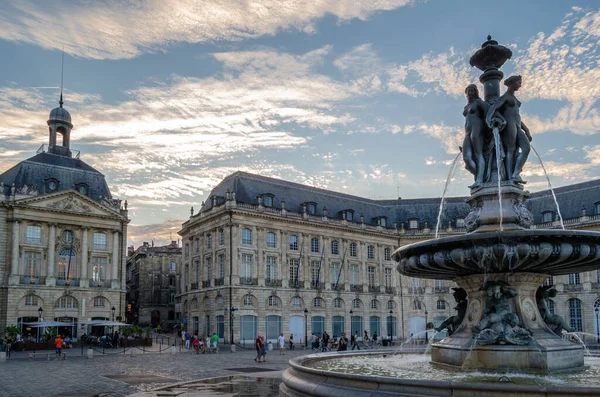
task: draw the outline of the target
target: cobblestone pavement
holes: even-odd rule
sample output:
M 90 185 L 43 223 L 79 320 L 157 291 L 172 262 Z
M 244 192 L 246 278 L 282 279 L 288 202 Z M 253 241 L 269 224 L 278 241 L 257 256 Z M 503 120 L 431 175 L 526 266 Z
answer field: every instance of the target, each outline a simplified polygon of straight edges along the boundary
M 173 356 L 167 351 L 160 354 L 138 352 L 135 358 L 128 354 L 96 356 L 91 359 L 79 356 L 80 352 L 73 349 L 67 360 L 53 360 L 47 361 L 45 356 L 28 360 L 26 352 L 13 354 L 10 360 L 0 361 L 0 397 L 56 397 L 91 396 L 105 391 L 109 397 L 125 396 L 153 389 L 170 383 L 221 376 L 248 374 L 243 372 L 244 368 L 255 367 L 282 371 L 286 369 L 290 358 L 305 354 L 311 351 L 299 349 L 292 351 L 286 350 L 286 355 L 279 355 L 278 351 L 272 351 L 267 353 L 267 362 L 258 364 L 253 361 L 255 354 L 253 350 L 240 349 L 235 353 L 231 353 L 228 345 L 220 348 L 219 354 L 202 354 L 198 355 L 186 350 Z M 154 382 L 156 376 L 169 378 L 167 383 Z M 129 375 L 115 379 L 106 376 Z M 281 372 L 269 372 L 270 376 L 277 376 Z M 242 371 L 230 371 L 226 368 L 238 368 Z

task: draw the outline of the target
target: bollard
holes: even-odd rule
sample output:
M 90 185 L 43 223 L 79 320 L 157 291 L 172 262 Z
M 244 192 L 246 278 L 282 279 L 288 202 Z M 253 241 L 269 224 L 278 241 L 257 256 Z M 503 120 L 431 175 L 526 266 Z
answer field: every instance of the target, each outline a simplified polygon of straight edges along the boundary
M 0 361 L 6 361 L 6 352 L 0 352 Z
M 268 351 L 273 351 L 273 346 L 271 342 L 268 342 L 267 347 L 268 347 Z
M 176 349 L 175 345 L 173 345 L 170 347 L 170 351 L 171 355 L 176 355 Z
M 235 353 L 236 351 L 236 345 L 234 344 L 233 343 L 230 347 L 232 353 Z
M 136 357 L 137 352 L 137 348 L 136 347 L 132 347 L 131 352 L 131 357 Z
M 87 349 L 87 357 L 88 359 L 92 359 L 93 357 L 93 347 L 92 349 L 91 347 Z

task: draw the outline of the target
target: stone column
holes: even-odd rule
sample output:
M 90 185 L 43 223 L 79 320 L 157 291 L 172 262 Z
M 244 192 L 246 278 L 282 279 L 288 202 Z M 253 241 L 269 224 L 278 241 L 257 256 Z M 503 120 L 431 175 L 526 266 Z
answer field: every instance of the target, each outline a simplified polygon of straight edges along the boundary
M 11 263 L 11 275 L 9 279 L 9 285 L 18 285 L 20 280 L 19 279 L 19 257 L 20 235 L 20 224 L 18 220 L 14 220 L 13 224 L 12 235 L 12 240 Z
M 118 273 L 119 249 L 119 233 L 116 229 L 114 232 L 113 230 L 112 259 L 112 267 L 111 276 L 112 280 L 111 284 L 111 288 L 116 289 L 120 289 Z
M 82 231 L 82 238 L 81 253 L 82 251 L 81 260 L 80 283 L 80 287 L 89 287 L 88 270 L 89 261 L 88 254 L 88 229 L 84 228 Z
M 55 285 L 56 280 L 54 276 L 56 251 L 55 249 L 56 239 L 56 224 L 50 223 L 49 228 L 47 258 L 46 281 L 46 286 L 51 286 Z

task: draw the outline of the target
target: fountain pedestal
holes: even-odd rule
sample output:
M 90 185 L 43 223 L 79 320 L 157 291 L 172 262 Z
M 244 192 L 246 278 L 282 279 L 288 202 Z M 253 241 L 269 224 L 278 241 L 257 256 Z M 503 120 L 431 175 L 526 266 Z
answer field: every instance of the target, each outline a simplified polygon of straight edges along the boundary
M 553 333 L 543 320 L 536 304 L 536 290 L 548 277 L 548 275 L 536 273 L 497 274 L 475 275 L 456 279 L 455 282 L 468 293 L 469 299 L 467 310 L 463 321 L 455 333 L 439 342 L 432 345 L 432 364 L 461 369 L 468 369 L 506 371 L 517 370 L 521 372 L 537 373 L 558 372 L 583 368 L 583 347 L 565 340 Z M 500 344 L 490 345 L 477 345 L 472 327 L 481 323 L 486 309 L 486 291 L 482 291 L 481 286 L 487 281 L 498 281 L 505 282 L 518 291 L 517 297 L 510 300 L 512 310 L 522 321 L 522 327 L 531 331 L 531 337 L 527 345 Z

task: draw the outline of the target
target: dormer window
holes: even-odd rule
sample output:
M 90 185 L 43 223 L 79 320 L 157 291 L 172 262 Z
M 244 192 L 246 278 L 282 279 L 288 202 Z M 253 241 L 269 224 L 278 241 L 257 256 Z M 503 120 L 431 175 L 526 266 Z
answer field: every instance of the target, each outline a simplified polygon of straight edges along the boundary
M 386 226 L 387 228 L 387 218 L 385 217 L 380 217 L 379 220 L 379 224 L 380 226 L 385 228 Z
M 554 219 L 554 215 L 552 211 L 546 211 L 542 213 L 542 222 L 545 223 L 553 222 Z
M 48 179 L 45 184 L 46 190 L 47 193 L 53 192 L 57 190 L 59 186 L 59 181 L 55 179 L 51 178 L 53 179 Z
M 596 202 L 595 205 L 595 214 L 600 214 L 600 202 Z
M 349 222 L 353 222 L 354 220 L 354 210 L 349 209 L 344 211 L 345 217 L 345 219 Z
M 418 229 L 419 225 L 418 219 L 410 219 L 409 222 L 409 228 L 412 229 Z
M 84 195 L 87 195 L 88 191 L 88 185 L 83 183 L 81 183 L 76 185 L 75 184 L 75 188 L 80 194 Z
M 274 196 L 270 194 L 266 194 L 262 196 L 263 205 L 266 207 L 273 207 L 274 200 Z
M 317 204 L 313 202 L 307 202 L 302 205 L 306 208 L 306 213 L 310 215 L 316 215 L 317 211 Z
M 456 227 L 459 228 L 464 228 L 465 226 L 465 222 L 464 218 L 457 218 L 456 223 Z

